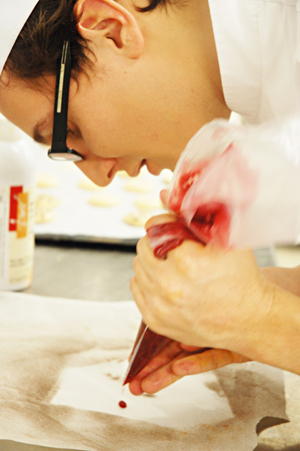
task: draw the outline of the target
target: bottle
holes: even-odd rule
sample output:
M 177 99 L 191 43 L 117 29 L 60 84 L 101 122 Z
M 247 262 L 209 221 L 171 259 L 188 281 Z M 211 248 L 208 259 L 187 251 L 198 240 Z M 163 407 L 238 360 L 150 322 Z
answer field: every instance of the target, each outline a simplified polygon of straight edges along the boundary
M 0 116 L 0 290 L 23 290 L 31 285 L 33 273 L 34 239 L 35 193 L 35 168 L 34 159 L 29 140 L 20 130 L 5 119 Z

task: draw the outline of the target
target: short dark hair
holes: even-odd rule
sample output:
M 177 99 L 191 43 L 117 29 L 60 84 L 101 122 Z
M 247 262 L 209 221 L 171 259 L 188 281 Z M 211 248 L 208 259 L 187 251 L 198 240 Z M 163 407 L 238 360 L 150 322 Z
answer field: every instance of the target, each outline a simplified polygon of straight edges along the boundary
M 36 79 L 43 76 L 55 74 L 60 56 L 64 40 L 70 40 L 71 45 L 72 67 L 72 77 L 76 79 L 78 74 L 82 71 L 86 63 L 90 62 L 87 51 L 87 43 L 77 31 L 77 26 L 79 19 L 74 12 L 74 6 L 78 0 L 39 0 L 39 1 L 25 24 L 18 37 L 8 58 L 5 68 L 11 73 L 19 78 L 32 79 Z M 153 10 L 159 5 L 166 6 L 169 0 L 150 0 L 149 6 L 136 9 L 141 12 L 147 12 Z

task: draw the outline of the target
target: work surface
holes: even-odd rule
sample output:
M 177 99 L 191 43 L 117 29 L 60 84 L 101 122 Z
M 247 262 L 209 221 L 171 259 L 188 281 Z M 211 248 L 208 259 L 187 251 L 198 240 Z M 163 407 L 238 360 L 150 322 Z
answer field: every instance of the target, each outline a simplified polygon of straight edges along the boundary
M 35 255 L 35 268 L 33 284 L 26 292 L 40 295 L 97 301 L 110 301 L 131 300 L 132 296 L 129 289 L 129 281 L 133 274 L 131 265 L 135 255 L 135 248 L 113 247 L 95 244 L 79 244 L 75 246 L 71 243 L 59 244 L 40 243 L 36 246 Z M 285 372 L 286 382 L 287 413 L 291 421 L 289 423 L 276 426 L 261 433 L 259 439 L 259 444 L 255 451 L 300 451 L 300 377 Z M 51 449 L 34 446 L 18 444 L 13 442 L 1 442 L 1 451 L 47 451 Z M 265 266 L 271 263 L 270 256 L 263 252 L 256 256 L 260 265 Z M 293 255 L 295 261 L 295 251 Z

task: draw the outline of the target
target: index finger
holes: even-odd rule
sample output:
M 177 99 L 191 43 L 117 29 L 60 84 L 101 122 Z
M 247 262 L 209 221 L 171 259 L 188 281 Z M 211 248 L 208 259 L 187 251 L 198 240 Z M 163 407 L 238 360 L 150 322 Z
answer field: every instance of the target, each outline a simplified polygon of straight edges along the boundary
M 152 226 L 169 222 L 176 222 L 177 218 L 175 214 L 171 212 L 169 213 L 167 213 L 151 217 L 150 220 L 149 218 L 145 224 L 145 226 L 146 230 Z
M 161 371 L 159 371 L 159 375 L 158 379 L 159 381 L 159 385 L 166 386 L 171 384 L 174 380 L 174 375 L 176 379 L 179 377 L 172 374 L 171 369 L 172 363 L 177 356 L 186 354 L 181 348 L 178 342 L 173 341 L 150 361 L 130 383 L 129 388 L 132 394 L 139 395 L 143 393 L 144 391 L 142 387 L 143 380 L 153 373 L 154 373 L 158 370 L 164 370 L 162 376 Z M 157 379 L 157 375 L 154 375 L 155 379 Z M 150 379 L 151 382 L 151 376 Z

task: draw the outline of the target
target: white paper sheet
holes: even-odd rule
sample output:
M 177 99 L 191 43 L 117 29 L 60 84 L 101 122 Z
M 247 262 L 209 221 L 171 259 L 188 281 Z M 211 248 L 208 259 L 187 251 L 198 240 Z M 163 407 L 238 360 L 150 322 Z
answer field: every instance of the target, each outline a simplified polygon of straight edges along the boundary
M 257 445 L 256 425 L 263 417 L 286 418 L 283 379 L 283 371 L 253 362 L 240 365 L 234 365 L 212 372 L 183 379 L 167 389 L 153 396 L 132 397 L 127 390 L 122 392 L 122 383 L 128 359 L 141 318 L 133 302 L 101 303 L 48 298 L 20 294 L 0 292 L 0 440 L 10 440 L 39 445 L 80 450 L 107 451 L 173 450 L 178 451 L 249 451 Z M 123 398 L 127 403 L 127 409 L 121 409 L 117 404 Z

